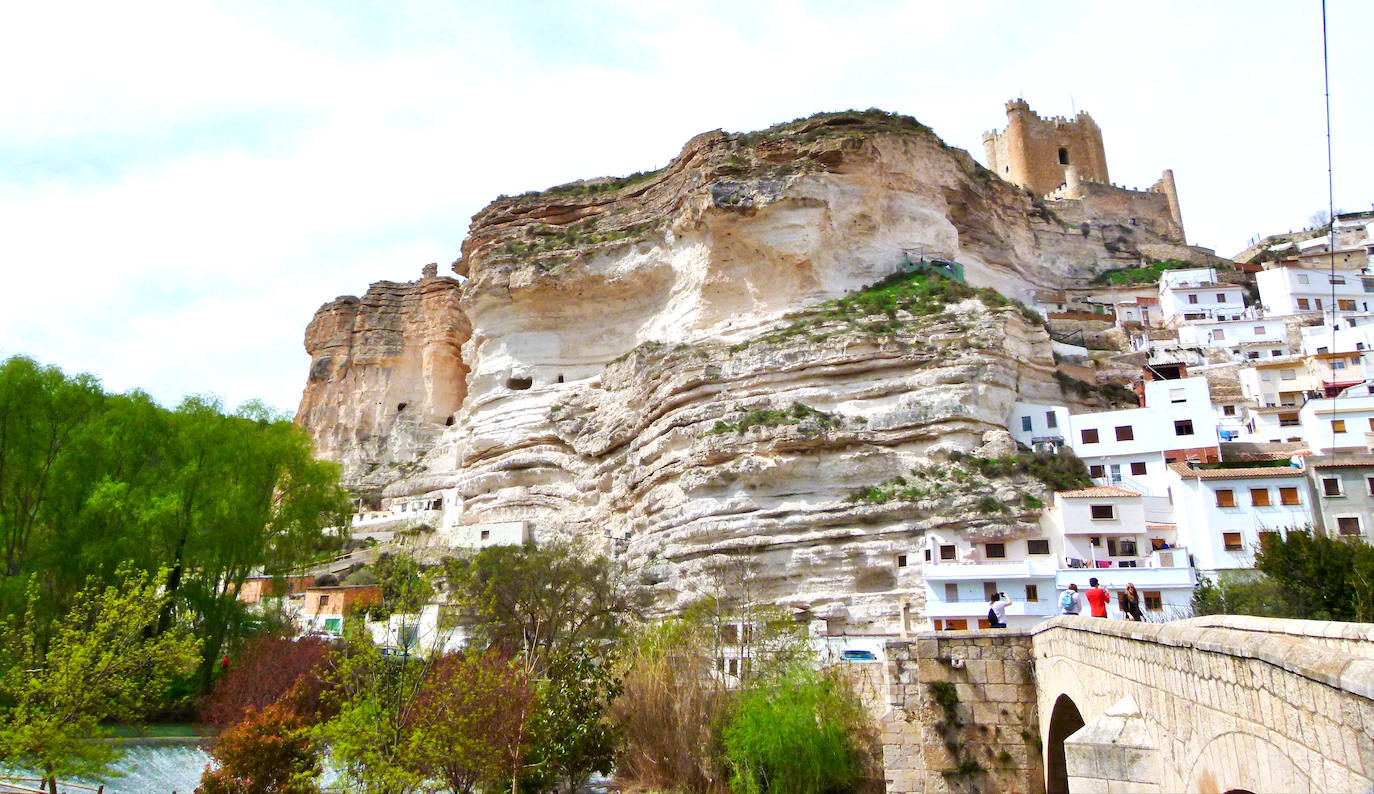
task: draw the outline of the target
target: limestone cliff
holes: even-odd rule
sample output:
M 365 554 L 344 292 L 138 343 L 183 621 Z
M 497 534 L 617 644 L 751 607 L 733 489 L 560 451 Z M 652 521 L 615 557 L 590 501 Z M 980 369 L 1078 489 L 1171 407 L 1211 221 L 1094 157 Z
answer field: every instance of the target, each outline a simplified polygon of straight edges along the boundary
M 343 463 L 346 482 L 362 495 L 395 481 L 431 447 L 465 398 L 467 369 L 459 352 L 471 329 L 459 306 L 460 281 L 437 275 L 437 268 L 430 266 L 419 281 L 406 283 L 377 282 L 360 298 L 343 296 L 321 307 L 306 330 L 305 345 L 312 362 L 296 420 L 311 432 L 318 455 Z
M 669 610 L 700 596 L 724 572 L 747 572 L 757 593 L 848 629 L 895 630 L 905 608 L 921 614 L 920 547 L 927 530 L 956 530 L 993 538 L 1033 533 L 1042 487 L 1026 475 L 960 463 L 961 452 L 1003 458 L 1009 450 L 1003 426 L 1014 399 L 1061 400 L 1050 345 L 1040 321 L 992 291 L 904 278 L 865 290 L 898 270 L 905 249 L 962 263 L 969 283 L 1015 298 L 1139 259 L 1139 246 L 1182 247 L 1143 228 L 1105 242 L 949 147 L 913 119 L 871 111 L 817 116 L 751 134 L 704 133 L 659 172 L 577 183 L 496 201 L 475 216 L 454 270 L 469 280 L 374 286 L 359 305 L 344 298 L 321 309 L 306 337 L 315 361 L 300 416 L 324 454 L 345 461 L 353 484 L 382 485 L 390 501 L 445 499 L 444 527 L 525 520 L 536 537 L 573 535 L 626 556 Z M 424 406 L 410 425 L 394 412 L 398 402 Z M 424 452 L 420 467 L 391 466 Z

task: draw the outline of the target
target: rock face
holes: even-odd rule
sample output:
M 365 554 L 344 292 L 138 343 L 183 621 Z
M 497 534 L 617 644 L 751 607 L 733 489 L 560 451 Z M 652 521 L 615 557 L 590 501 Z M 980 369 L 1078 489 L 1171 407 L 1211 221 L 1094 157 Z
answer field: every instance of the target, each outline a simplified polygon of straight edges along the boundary
M 894 630 L 923 612 L 920 560 L 924 532 L 938 526 L 992 539 L 1035 533 L 1041 485 L 1021 474 L 986 476 L 959 455 L 1001 456 L 1009 440 L 999 436 L 1013 400 L 1062 401 L 1048 337 L 1038 319 L 988 290 L 950 289 L 934 297 L 907 291 L 910 281 L 862 291 L 900 268 L 904 249 L 963 264 L 969 284 L 1015 298 L 1138 259 L 1140 248 L 1189 250 L 1142 227 L 1109 245 L 950 147 L 913 119 L 871 112 L 822 115 L 746 135 L 705 132 L 662 170 L 616 180 L 592 180 L 496 201 L 476 215 L 454 268 L 467 282 L 427 277 L 413 284 L 376 284 L 361 301 L 345 297 L 321 308 L 306 335 L 314 363 L 298 420 L 312 431 L 321 454 L 344 462 L 351 485 L 384 489 L 388 502 L 445 500 L 444 527 L 523 520 L 536 538 L 572 536 L 625 557 L 668 610 L 687 604 L 726 578 L 747 577 L 755 595 L 825 620 L 832 630 Z
M 435 442 L 465 398 L 467 369 L 461 357 L 461 346 L 470 336 L 470 325 L 459 307 L 460 281 L 436 276 L 437 268 L 431 265 L 419 281 L 406 283 L 377 282 L 360 299 L 346 295 L 326 304 L 318 311 L 306 331 L 305 346 L 311 357 L 310 371 L 296 419 L 312 433 L 317 454 L 344 464 L 346 482 L 363 496 L 395 480 Z

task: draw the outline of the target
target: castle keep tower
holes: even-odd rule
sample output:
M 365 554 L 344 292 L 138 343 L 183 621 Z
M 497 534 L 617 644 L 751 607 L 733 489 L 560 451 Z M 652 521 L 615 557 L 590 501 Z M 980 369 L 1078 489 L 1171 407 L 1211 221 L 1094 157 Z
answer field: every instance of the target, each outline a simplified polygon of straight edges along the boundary
M 1023 99 L 1013 99 L 1006 103 L 1008 123 L 1004 132 L 988 131 L 983 137 L 989 168 L 1005 180 L 1029 189 L 1038 195 L 1047 195 L 1070 181 L 1068 172 L 1073 168 L 1079 180 L 1106 184 L 1110 183 L 1100 128 L 1087 113 L 1081 111 L 1072 119 L 1061 117 L 1045 119 L 1034 113 Z

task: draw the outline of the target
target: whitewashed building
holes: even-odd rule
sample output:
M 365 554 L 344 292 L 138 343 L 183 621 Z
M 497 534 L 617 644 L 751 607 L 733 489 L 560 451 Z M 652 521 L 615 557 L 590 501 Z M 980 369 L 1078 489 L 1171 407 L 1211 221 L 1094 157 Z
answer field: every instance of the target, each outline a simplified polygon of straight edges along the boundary
M 1304 470 L 1287 464 L 1254 466 L 1175 463 L 1170 466 L 1170 492 L 1176 517 L 1178 542 L 1189 549 L 1198 572 L 1211 574 L 1217 571 L 1252 568 L 1261 533 L 1308 526 L 1312 523 L 1311 499 Z
M 1215 268 L 1198 268 L 1164 271 L 1160 284 L 1160 309 L 1166 322 L 1171 325 L 1183 322 L 1240 319 L 1245 313 L 1244 290 L 1240 285 L 1219 282 Z
M 1304 404 L 1299 411 L 1302 439 L 1314 454 L 1329 454 L 1335 452 L 1362 452 L 1368 450 L 1374 441 L 1374 395 L 1367 394 L 1347 394 L 1334 398 L 1313 399 Z
M 1239 359 L 1253 359 L 1272 358 L 1290 353 L 1286 327 L 1281 320 L 1266 320 L 1253 317 L 1243 317 L 1238 320 L 1209 320 L 1184 323 L 1177 328 L 1178 346 L 1217 350 L 1226 350 Z
M 1358 270 L 1337 270 L 1333 276 L 1329 271 L 1314 268 L 1277 267 L 1256 273 L 1256 282 L 1265 312 L 1271 315 L 1288 315 L 1314 311 L 1318 312 L 1334 308 L 1341 312 L 1368 312 L 1374 309 L 1374 274 L 1363 274 Z M 1334 291 L 1335 307 L 1331 306 Z

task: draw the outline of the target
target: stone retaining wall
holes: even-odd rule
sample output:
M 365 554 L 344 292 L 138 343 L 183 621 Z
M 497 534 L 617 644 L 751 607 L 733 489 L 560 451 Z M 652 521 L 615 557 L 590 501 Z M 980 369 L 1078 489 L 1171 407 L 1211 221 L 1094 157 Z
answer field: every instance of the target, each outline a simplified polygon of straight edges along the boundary
M 891 642 L 887 645 L 890 710 L 881 723 L 888 794 L 932 794 L 947 792 L 995 792 L 1033 794 L 1044 791 L 1030 634 L 1007 630 L 925 632 L 912 641 Z

